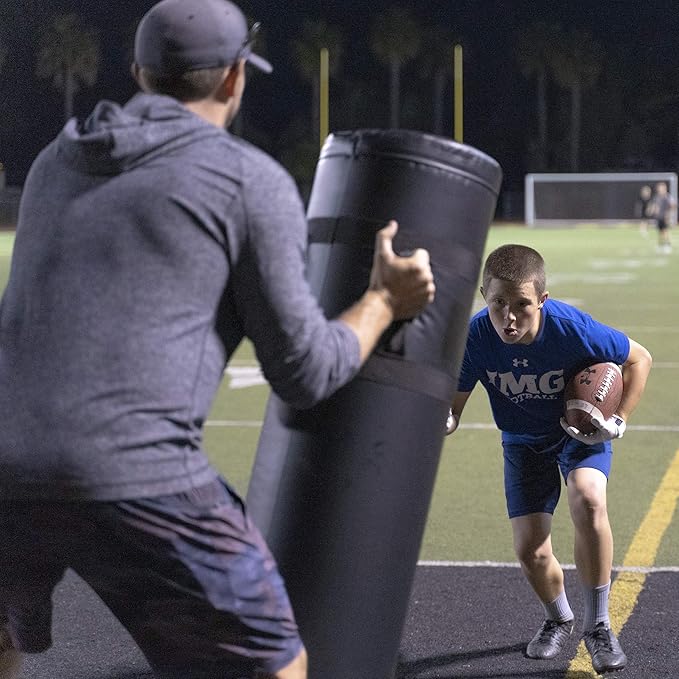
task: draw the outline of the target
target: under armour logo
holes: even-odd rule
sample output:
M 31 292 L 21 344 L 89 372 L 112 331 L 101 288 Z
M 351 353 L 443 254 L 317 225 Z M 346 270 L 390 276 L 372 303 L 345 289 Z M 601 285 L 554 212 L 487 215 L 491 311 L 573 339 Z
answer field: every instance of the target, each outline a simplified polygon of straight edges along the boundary
M 518 367 L 520 366 L 524 367 L 528 367 L 528 360 L 526 359 L 519 359 L 515 358 L 512 362 L 514 367 Z

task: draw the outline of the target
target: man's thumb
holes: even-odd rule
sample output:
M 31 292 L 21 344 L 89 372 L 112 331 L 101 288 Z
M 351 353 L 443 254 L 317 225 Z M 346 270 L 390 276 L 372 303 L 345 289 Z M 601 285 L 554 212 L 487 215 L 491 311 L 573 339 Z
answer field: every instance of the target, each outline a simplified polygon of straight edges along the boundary
M 398 230 L 398 223 L 394 220 L 390 220 L 388 224 L 377 232 L 377 246 L 376 248 L 380 255 L 385 256 L 393 256 L 394 254 L 392 241 Z

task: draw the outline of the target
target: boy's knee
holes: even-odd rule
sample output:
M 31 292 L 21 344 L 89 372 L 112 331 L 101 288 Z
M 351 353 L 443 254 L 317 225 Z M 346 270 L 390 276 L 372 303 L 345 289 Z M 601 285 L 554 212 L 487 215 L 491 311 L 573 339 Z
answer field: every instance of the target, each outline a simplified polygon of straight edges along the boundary
M 574 492 L 570 500 L 570 509 L 573 520 L 576 525 L 584 522 L 586 524 L 600 521 L 607 513 L 607 506 L 606 495 L 596 486 L 591 485 L 581 487 Z
M 552 556 L 551 550 L 544 545 L 536 546 L 532 543 L 516 544 L 516 555 L 520 563 L 526 568 L 530 570 L 537 568 L 544 568 L 549 562 Z

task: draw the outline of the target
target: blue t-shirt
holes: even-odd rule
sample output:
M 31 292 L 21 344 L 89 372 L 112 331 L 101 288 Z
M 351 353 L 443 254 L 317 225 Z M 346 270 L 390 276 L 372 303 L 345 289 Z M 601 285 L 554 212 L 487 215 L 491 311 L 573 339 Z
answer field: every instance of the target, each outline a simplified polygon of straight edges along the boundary
M 499 429 L 506 433 L 524 435 L 544 435 L 563 433 L 559 421 L 563 413 L 563 393 L 566 383 L 581 369 L 592 363 L 610 361 L 621 365 L 627 360 L 630 347 L 629 340 L 624 333 L 596 321 L 588 314 L 560 301 L 548 299 L 542 309 L 541 328 L 531 344 L 505 344 L 492 326 L 487 307 L 472 317 L 458 384 L 459 392 L 470 392 L 479 380 L 488 393 L 494 419 Z

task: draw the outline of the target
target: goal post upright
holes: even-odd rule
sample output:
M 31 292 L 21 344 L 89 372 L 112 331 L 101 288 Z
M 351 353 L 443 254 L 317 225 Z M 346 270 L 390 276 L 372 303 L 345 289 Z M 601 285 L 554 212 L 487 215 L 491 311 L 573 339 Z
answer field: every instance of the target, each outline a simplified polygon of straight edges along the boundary
M 524 195 L 525 205 L 525 221 L 527 225 L 532 226 L 535 224 L 535 212 L 534 189 L 534 182 L 535 174 L 527 174 L 525 177 L 525 191 Z

